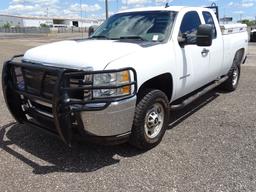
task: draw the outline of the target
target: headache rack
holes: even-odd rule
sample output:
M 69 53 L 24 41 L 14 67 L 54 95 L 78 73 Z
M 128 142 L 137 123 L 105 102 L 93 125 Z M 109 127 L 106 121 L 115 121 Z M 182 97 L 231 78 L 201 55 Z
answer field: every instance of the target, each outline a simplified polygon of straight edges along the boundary
M 109 106 L 112 102 L 116 102 L 131 98 L 135 96 L 137 92 L 137 78 L 136 71 L 132 68 L 126 68 L 115 70 L 93 71 L 76 70 L 49 66 L 21 61 L 16 61 L 17 59 L 21 59 L 24 55 L 14 56 L 10 61 L 7 61 L 4 65 L 2 77 L 2 84 L 5 100 L 10 111 L 17 121 L 21 123 L 26 123 L 46 129 L 51 132 L 59 134 L 62 140 L 67 143 L 70 144 L 72 136 L 72 130 L 73 126 L 77 125 L 79 120 L 81 111 L 94 111 L 103 110 Z M 93 86 L 93 79 L 94 74 L 112 73 L 120 72 L 128 69 L 133 79 L 131 82 L 119 85 L 101 86 Z M 118 97 L 109 97 L 98 99 L 94 97 L 93 90 L 98 90 L 115 89 L 127 87 L 127 85 L 131 87 L 129 94 Z
M 212 9 L 216 16 L 218 20 L 219 21 L 220 21 L 219 14 L 219 7 L 215 4 L 217 3 L 212 2 L 214 3 L 210 4 L 212 5 L 205 8 Z

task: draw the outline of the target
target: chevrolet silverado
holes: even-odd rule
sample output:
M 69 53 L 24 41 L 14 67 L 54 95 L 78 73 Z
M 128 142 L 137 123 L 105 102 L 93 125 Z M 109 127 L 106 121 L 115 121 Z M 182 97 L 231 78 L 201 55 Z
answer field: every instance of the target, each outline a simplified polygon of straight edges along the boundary
M 247 53 L 248 39 L 247 26 L 242 24 L 220 25 L 213 10 L 200 7 L 183 7 L 168 6 L 164 7 L 140 8 L 120 12 L 107 19 L 88 39 L 76 40 L 69 40 L 43 45 L 29 50 L 23 55 L 15 56 L 4 64 L 2 78 L 3 90 L 6 103 L 13 116 L 18 122 L 41 128 L 58 136 L 69 146 L 77 136 L 103 142 L 117 143 L 129 141 L 133 145 L 142 149 L 149 149 L 160 143 L 168 126 L 170 110 L 180 110 L 210 90 L 218 86 L 227 91 L 234 91 L 239 83 L 241 64 L 245 62 Z

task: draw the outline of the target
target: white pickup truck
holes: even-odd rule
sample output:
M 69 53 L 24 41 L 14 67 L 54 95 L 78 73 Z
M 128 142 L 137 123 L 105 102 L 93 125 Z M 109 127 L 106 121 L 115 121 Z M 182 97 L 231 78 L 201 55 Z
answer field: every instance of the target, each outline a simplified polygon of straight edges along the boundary
M 246 25 L 238 24 L 220 26 L 214 12 L 210 9 L 197 7 L 171 7 L 142 8 L 119 12 L 108 19 L 96 30 L 90 38 L 82 40 L 70 40 L 43 45 L 29 50 L 23 55 L 16 56 L 5 63 L 3 71 L 3 91 L 7 105 L 14 118 L 19 122 L 42 128 L 57 135 L 69 146 L 76 137 L 109 142 L 129 142 L 138 148 L 149 149 L 157 145 L 162 139 L 168 125 L 170 110 L 177 110 L 181 109 L 208 91 L 220 85 L 224 89 L 228 91 L 234 91 L 238 85 L 240 74 L 240 66 L 246 59 L 248 40 Z

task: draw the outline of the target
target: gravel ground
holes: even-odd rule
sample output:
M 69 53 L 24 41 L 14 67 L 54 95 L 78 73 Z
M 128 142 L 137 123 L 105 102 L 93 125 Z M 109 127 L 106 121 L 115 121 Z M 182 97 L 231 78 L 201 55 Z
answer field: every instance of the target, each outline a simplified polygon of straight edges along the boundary
M 157 191 L 176 192 L 191 191 L 200 192 L 206 191 L 227 192 L 256 191 L 256 101 L 256 44 L 250 44 L 250 52 L 247 64 L 242 67 L 242 74 L 239 89 L 229 94 L 220 92 L 216 90 L 209 93 L 199 100 L 178 113 L 172 113 L 170 120 L 171 124 L 161 144 L 152 150 L 145 152 L 139 151 L 125 144 L 120 146 L 99 146 L 92 144 L 78 143 L 71 149 L 66 148 L 61 142 L 39 130 L 24 125 L 12 124 L 13 120 L 6 109 L 1 92 L 0 96 L 0 187 L 1 191 L 138 191 Z M 53 37 L 41 37 L 43 38 L 20 39 L 0 39 L 0 63 L 15 54 L 22 53 L 27 49 L 48 42 L 56 41 Z

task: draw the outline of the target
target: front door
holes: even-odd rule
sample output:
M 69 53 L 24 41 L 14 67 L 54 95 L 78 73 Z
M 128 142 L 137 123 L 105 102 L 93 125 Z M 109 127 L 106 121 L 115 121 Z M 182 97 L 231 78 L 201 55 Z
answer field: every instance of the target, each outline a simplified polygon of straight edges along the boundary
M 210 51 L 209 47 L 200 47 L 196 45 L 196 35 L 198 27 L 202 23 L 200 18 L 198 12 L 192 11 L 185 14 L 182 20 L 180 28 L 179 37 L 177 38 L 185 38 L 186 40 L 185 46 L 180 45 L 177 49 L 177 53 L 182 59 L 183 66 L 179 69 L 182 69 L 179 71 L 180 91 L 179 95 L 185 95 L 199 88 L 208 83 L 210 79 L 209 74 L 209 61 L 210 63 L 209 55 L 209 51 Z

